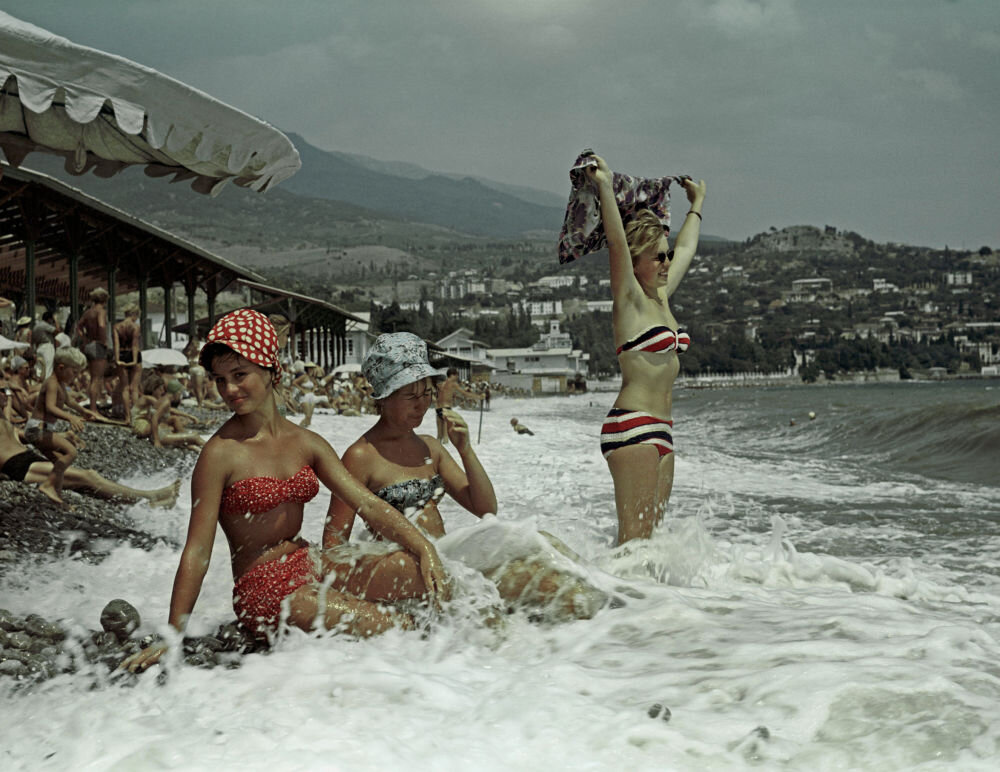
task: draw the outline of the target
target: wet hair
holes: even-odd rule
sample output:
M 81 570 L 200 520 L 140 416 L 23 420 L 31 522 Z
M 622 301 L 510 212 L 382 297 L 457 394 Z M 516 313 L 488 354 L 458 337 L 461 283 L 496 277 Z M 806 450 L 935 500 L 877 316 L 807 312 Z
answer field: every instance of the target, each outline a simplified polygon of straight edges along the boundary
M 101 287 L 97 287 L 89 293 L 89 297 L 92 302 L 104 303 L 109 299 L 109 294 L 107 290 Z
M 87 360 L 83 353 L 78 348 L 67 346 L 69 347 L 62 347 L 56 350 L 53 357 L 53 365 L 61 365 L 79 368 L 85 368 L 87 365 Z
M 453 375 L 459 375 L 459 373 L 458 369 L 454 367 L 451 367 L 447 369 L 446 373 L 448 377 L 452 376 Z
M 648 209 L 640 209 L 632 219 L 625 225 L 625 234 L 633 265 L 635 264 L 639 256 L 651 246 L 656 245 L 664 234 L 664 228 L 658 217 Z

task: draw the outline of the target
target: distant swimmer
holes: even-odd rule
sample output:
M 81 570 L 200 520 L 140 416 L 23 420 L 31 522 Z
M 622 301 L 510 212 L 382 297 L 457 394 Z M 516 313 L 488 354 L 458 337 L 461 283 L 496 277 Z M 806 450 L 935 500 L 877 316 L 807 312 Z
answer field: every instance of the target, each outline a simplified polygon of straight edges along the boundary
M 808 414 L 809 419 L 811 420 L 815 420 L 816 418 L 816 413 L 812 411 L 811 410 Z
M 531 431 L 528 427 L 523 424 L 520 424 L 517 418 L 512 417 L 510 423 L 514 430 L 518 434 L 524 434 L 534 436 L 534 432 Z

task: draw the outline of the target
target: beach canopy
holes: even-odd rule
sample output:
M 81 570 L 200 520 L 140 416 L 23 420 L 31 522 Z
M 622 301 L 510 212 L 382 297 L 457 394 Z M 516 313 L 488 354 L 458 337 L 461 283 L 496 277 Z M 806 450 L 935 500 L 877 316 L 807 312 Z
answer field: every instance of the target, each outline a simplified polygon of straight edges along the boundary
M 174 181 L 189 180 L 194 191 L 215 195 L 228 181 L 260 192 L 297 172 L 301 165 L 298 153 L 286 135 L 271 126 L 159 72 L 126 59 L 77 44 L 0 11 L 0 148 L 10 165 L 18 167 L 27 154 L 38 150 L 64 156 L 68 173 L 110 177 L 130 165 L 143 165 L 148 176 L 174 176 Z
M 189 365 L 189 361 L 180 350 L 168 348 L 155 348 L 141 351 L 141 358 L 143 366 L 163 366 L 186 367 Z

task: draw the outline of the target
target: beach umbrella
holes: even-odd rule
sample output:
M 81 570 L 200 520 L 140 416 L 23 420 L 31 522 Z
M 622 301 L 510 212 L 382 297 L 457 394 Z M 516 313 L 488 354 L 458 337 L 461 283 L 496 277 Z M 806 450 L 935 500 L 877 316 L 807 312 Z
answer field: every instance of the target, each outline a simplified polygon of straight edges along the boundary
M 143 165 L 148 176 L 173 175 L 175 181 L 189 179 L 194 190 L 215 195 L 228 180 L 260 192 L 288 177 L 300 168 L 299 155 L 289 139 L 275 128 L 159 72 L 126 59 L 77 44 L 0 11 L 0 147 L 9 164 L 18 167 L 27 154 L 36 150 L 64 156 L 68 173 L 78 174 L 90 172 L 108 178 L 130 165 Z
M 180 350 L 168 348 L 153 348 L 141 352 L 142 362 L 143 366 L 167 366 L 186 367 L 189 365 L 189 361 Z
M 0 351 L 12 350 L 19 351 L 28 348 L 29 344 L 11 340 L 0 334 Z

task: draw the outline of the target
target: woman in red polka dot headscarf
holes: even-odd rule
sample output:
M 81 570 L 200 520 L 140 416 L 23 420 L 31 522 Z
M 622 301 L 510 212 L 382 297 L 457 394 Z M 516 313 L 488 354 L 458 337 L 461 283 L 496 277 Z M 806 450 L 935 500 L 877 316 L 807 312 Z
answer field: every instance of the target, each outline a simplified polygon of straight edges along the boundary
M 192 475 L 192 516 L 171 595 L 169 622 L 180 634 L 192 611 L 208 567 L 218 525 L 229 541 L 234 580 L 234 608 L 241 623 L 257 636 L 273 635 L 281 620 L 303 629 L 339 626 L 357 635 L 374 635 L 393 626 L 411 627 L 412 617 L 377 604 L 413 597 L 445 598 L 449 587 L 433 544 L 398 511 L 376 497 L 349 474 L 330 445 L 322 437 L 285 419 L 277 410 L 273 384 L 280 376 L 278 338 L 268 317 L 251 309 L 240 309 L 223 316 L 211 330 L 199 357 L 233 416 L 206 442 Z M 403 550 L 362 553 L 345 547 L 323 552 L 301 539 L 304 504 L 318 493 L 320 481 L 358 512 L 371 528 Z M 151 646 L 122 663 L 132 671 L 154 664 L 166 650 L 166 643 Z

